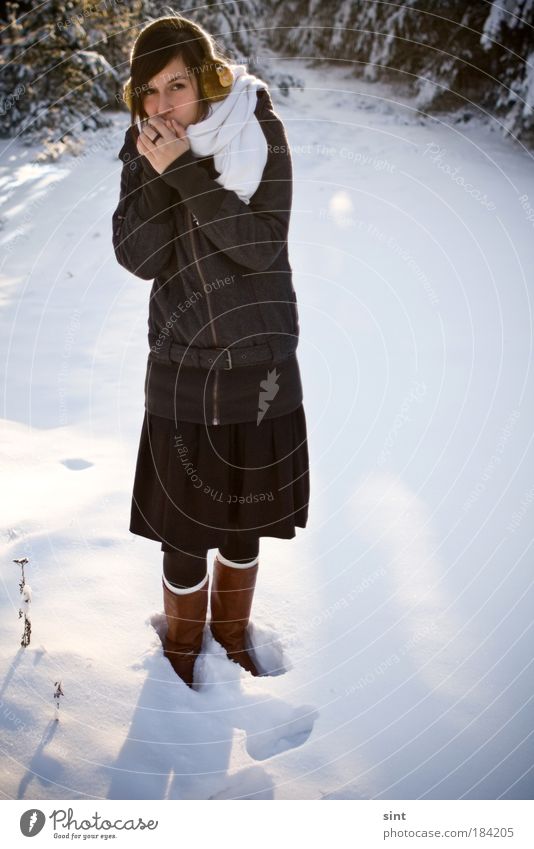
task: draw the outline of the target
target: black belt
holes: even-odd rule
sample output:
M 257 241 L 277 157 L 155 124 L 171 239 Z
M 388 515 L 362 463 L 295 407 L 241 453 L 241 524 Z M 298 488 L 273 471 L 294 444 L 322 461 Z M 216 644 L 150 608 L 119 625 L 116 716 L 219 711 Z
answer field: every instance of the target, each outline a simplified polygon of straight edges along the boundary
M 289 335 L 275 340 L 271 343 L 262 343 L 247 347 L 234 347 L 231 351 L 229 346 L 222 348 L 202 348 L 166 342 L 159 347 L 152 342 L 148 358 L 153 362 L 165 362 L 208 369 L 229 370 L 236 367 L 266 363 L 275 364 L 289 357 L 295 350 L 297 340 L 295 336 Z

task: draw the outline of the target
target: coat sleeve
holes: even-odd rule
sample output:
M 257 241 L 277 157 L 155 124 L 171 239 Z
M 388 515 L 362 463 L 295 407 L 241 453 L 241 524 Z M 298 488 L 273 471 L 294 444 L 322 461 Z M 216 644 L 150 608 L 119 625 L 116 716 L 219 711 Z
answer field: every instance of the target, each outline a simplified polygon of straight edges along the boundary
M 174 201 L 179 201 L 172 189 L 163 181 L 158 173 L 138 151 L 130 127 L 126 133 L 124 145 L 118 155 L 123 163 L 121 174 L 119 202 L 112 217 L 113 245 L 116 258 L 119 264 L 141 279 L 152 280 L 164 270 L 173 257 L 173 241 L 176 235 L 172 205 Z
M 263 101 L 258 120 L 266 138 L 268 149 L 268 156 L 260 184 L 248 204 L 242 201 L 234 191 L 224 189 L 219 182 L 209 176 L 190 149 L 175 160 L 162 172 L 161 177 L 168 185 L 177 190 L 183 202 L 195 215 L 204 234 L 215 248 L 231 257 L 235 262 L 249 269 L 260 271 L 269 269 L 287 242 L 292 200 L 292 164 L 288 141 L 283 123 L 273 110 L 271 99 L 267 92 L 262 92 Z

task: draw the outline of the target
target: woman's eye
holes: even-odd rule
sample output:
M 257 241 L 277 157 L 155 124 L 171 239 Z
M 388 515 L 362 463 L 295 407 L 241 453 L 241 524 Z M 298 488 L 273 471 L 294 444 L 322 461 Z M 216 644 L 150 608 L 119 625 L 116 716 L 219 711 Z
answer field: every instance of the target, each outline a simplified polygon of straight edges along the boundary
M 184 84 L 180 83 L 177 83 L 173 85 L 172 88 L 183 88 L 185 87 Z M 145 94 L 149 95 L 155 92 L 154 91 L 153 89 L 147 89 L 145 93 Z

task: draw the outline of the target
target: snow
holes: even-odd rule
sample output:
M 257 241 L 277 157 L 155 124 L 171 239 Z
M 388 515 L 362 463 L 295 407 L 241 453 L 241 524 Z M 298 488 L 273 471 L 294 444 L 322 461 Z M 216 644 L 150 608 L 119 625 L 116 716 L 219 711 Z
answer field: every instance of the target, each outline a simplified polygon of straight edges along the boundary
M 489 10 L 489 13 L 484 23 L 483 32 L 481 39 L 482 46 L 486 49 L 490 49 L 493 41 L 497 41 L 502 35 L 503 26 L 505 26 L 512 30 L 516 28 L 520 22 L 529 20 L 534 10 L 534 4 L 533 0 L 501 0 L 500 4 L 492 3 Z
M 161 551 L 158 544 L 128 533 L 131 490 L 142 415 L 149 285 L 117 266 L 111 244 L 111 216 L 118 199 L 121 146 L 127 117 L 116 113 L 112 130 L 96 130 L 90 155 L 35 167 L 31 148 L 3 140 L 0 163 L 2 280 L 0 320 L 4 374 L 2 423 L 1 600 L 0 788 L 6 798 L 51 799 L 370 799 L 530 799 L 534 788 L 532 726 L 532 322 L 533 224 L 526 211 L 534 202 L 532 155 L 476 121 L 431 118 L 384 85 L 353 80 L 348 69 L 310 69 L 297 62 L 307 87 L 275 101 L 292 144 L 295 181 L 290 250 L 301 321 L 300 359 L 308 424 L 312 498 L 308 525 L 292 542 L 263 537 L 251 635 L 259 665 L 278 674 L 254 678 L 230 662 L 207 628 L 193 692 L 178 680 L 162 651 Z M 32 593 L 32 643 L 21 649 L 20 568 L 12 559 L 25 556 Z M 53 692 L 59 680 L 64 694 L 57 709 Z M 279 66 L 295 72 L 294 61 Z

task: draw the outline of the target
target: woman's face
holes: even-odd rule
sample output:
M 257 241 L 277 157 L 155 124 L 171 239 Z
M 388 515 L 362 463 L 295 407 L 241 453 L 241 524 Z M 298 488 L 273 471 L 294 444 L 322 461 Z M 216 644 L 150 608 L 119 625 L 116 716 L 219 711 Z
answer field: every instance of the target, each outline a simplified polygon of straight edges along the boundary
M 143 93 L 143 105 L 148 117 L 158 116 L 167 119 L 173 118 L 185 127 L 200 120 L 202 109 L 199 100 L 199 89 L 197 80 L 194 75 L 188 75 L 186 67 L 181 57 L 176 57 L 171 61 L 156 75 L 149 82 Z

